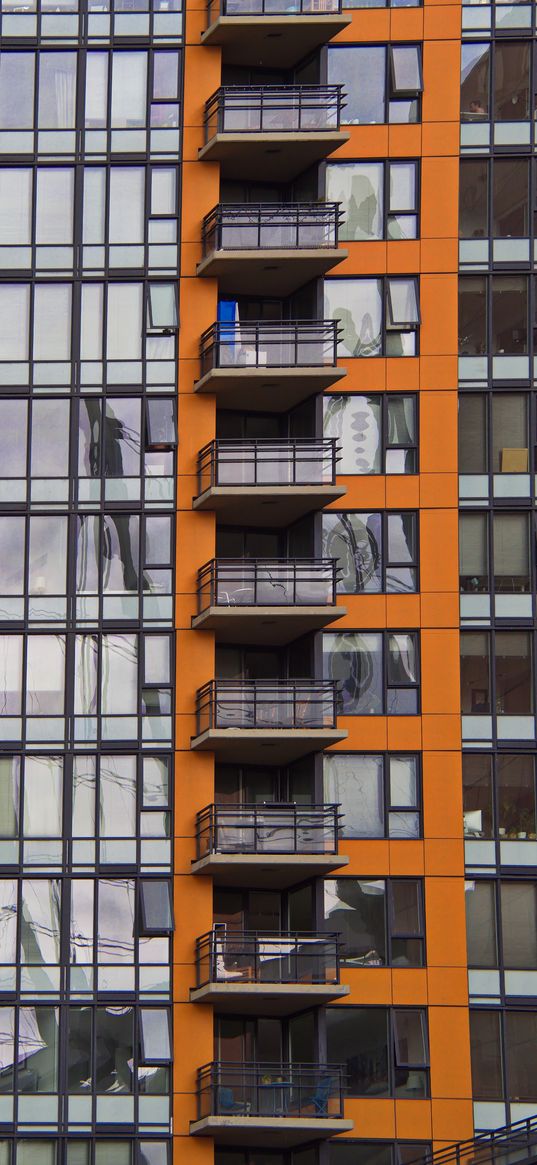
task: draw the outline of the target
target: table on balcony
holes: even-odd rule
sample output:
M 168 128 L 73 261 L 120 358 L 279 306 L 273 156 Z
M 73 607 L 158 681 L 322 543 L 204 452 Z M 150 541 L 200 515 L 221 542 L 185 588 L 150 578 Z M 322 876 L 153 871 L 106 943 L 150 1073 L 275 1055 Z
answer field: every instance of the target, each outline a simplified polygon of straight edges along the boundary
M 290 1097 L 290 1093 L 292 1086 L 291 1081 L 285 1081 L 272 1081 L 265 1083 L 260 1083 L 258 1087 L 259 1091 L 259 1112 L 264 1115 L 281 1116 L 285 1116 L 289 1109 Z

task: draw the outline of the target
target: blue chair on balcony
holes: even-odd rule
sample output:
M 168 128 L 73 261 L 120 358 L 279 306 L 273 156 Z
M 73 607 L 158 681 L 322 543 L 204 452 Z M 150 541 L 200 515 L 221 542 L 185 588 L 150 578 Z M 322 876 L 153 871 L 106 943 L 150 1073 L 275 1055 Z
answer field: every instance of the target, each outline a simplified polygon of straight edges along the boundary
M 322 1117 L 328 1115 L 328 1101 L 331 1094 L 334 1082 L 333 1078 L 329 1076 L 324 1076 L 320 1078 L 317 1087 L 316 1092 L 309 1096 L 304 1098 L 301 1105 L 301 1111 L 307 1108 L 313 1108 L 313 1115 Z
M 250 1111 L 250 1104 L 242 1101 L 235 1101 L 232 1088 L 228 1087 L 220 1086 L 217 1093 L 217 1112 L 221 1115 L 228 1115 L 232 1114 L 239 1115 L 248 1115 Z

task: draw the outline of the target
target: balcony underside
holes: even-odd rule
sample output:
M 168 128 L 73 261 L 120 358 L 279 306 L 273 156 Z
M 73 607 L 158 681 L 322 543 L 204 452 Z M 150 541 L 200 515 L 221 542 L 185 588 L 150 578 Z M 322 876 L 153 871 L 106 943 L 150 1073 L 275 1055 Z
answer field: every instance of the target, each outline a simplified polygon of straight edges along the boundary
M 288 526 L 309 513 L 319 510 L 346 494 L 345 487 L 333 485 L 275 486 L 269 485 L 237 486 L 212 486 L 193 500 L 193 510 L 214 511 L 221 520 L 230 525 L 250 525 L 263 527 Z
M 232 761 L 254 764 L 268 763 L 274 765 L 287 764 L 311 754 L 325 749 L 346 739 L 348 731 L 330 728 L 263 728 L 257 729 L 229 727 L 208 729 L 191 739 L 191 750 L 213 752 L 218 761 Z
M 222 46 L 225 63 L 250 65 L 254 59 L 260 65 L 275 65 L 282 68 L 288 68 L 326 43 L 351 22 L 350 18 L 339 14 L 324 14 L 256 16 L 219 16 L 203 34 L 201 39 L 203 44 Z
M 190 1124 L 190 1135 L 212 1137 L 216 1144 L 273 1148 L 290 1148 L 316 1140 L 323 1140 L 341 1133 L 352 1131 L 354 1126 L 352 1121 L 328 1115 L 324 1117 L 278 1117 L 221 1115 L 205 1117 Z
M 290 409 L 330 387 L 346 375 L 346 370 L 335 366 L 317 367 L 284 367 L 250 366 L 241 368 L 231 367 L 218 367 L 210 370 L 195 384 L 195 391 L 202 393 L 213 393 L 217 395 L 219 407 L 240 410 L 279 412 Z
M 283 645 L 293 641 L 301 635 L 321 629 L 346 614 L 346 608 L 334 606 L 258 606 L 246 607 L 236 606 L 224 607 L 219 605 L 209 607 L 199 615 L 192 619 L 192 629 L 215 631 L 218 642 Z
M 349 857 L 335 854 L 262 854 L 246 854 L 211 853 L 192 864 L 192 874 L 211 876 L 215 885 L 223 885 L 231 887 L 250 886 L 269 886 L 275 889 L 282 889 L 314 877 L 326 875 L 349 864 Z
M 349 140 L 349 133 L 334 130 L 302 131 L 295 130 L 284 132 L 217 132 L 199 151 L 199 161 L 218 161 L 221 166 L 221 177 L 225 179 L 255 179 L 259 181 L 289 181 L 311 166 L 320 162 Z
M 319 1006 L 340 999 L 349 994 L 350 988 L 342 984 L 300 983 L 285 984 L 259 983 L 212 983 L 190 990 L 190 1002 L 195 1003 L 211 1003 L 218 1007 L 219 1012 L 277 1016 L 285 1016 L 315 1006 Z
M 285 250 L 281 249 L 221 250 L 214 251 L 197 266 L 197 276 L 218 277 L 220 293 L 252 295 L 257 294 L 287 296 L 311 280 L 322 276 L 348 256 L 348 251 L 332 247 L 314 249 L 298 248 Z

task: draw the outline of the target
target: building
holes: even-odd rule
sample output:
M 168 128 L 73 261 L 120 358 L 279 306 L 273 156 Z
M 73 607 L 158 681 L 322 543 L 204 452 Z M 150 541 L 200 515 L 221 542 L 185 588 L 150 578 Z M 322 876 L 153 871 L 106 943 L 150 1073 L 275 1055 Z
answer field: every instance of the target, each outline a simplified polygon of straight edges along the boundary
M 176 0 L 3 0 L 0 30 L 0 573 L 0 1165 L 172 1165 L 373 1165 L 403 1165 L 537 1111 L 537 895 L 534 457 L 534 6 L 526 2 L 341 5 L 340 0 L 210 0 L 181 10 Z M 501 1135 L 502 1158 L 511 1160 L 512 1134 Z

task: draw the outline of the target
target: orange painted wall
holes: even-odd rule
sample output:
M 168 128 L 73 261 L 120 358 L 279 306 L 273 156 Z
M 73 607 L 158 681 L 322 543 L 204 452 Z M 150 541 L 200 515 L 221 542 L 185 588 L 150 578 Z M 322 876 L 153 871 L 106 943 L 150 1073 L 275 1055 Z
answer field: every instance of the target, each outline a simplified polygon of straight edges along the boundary
M 417 391 L 420 399 L 420 473 L 415 477 L 346 477 L 346 505 L 349 509 L 420 508 L 420 593 L 415 596 L 343 596 L 347 613 L 338 628 L 421 628 L 421 716 L 342 718 L 349 735 L 343 750 L 418 750 L 422 752 L 424 835 L 421 841 L 349 841 L 342 847 L 351 857 L 346 873 L 362 876 L 408 875 L 426 878 L 427 967 L 423 970 L 368 968 L 343 972 L 352 994 L 342 1003 L 428 1006 L 431 1055 L 431 1099 L 427 1101 L 364 1099 L 347 1101 L 346 1112 L 355 1122 L 354 1138 L 434 1139 L 435 1147 L 472 1135 L 472 1118 L 464 910 L 458 621 L 457 476 L 457 320 L 459 96 L 460 4 L 424 0 L 424 8 L 352 10 L 352 24 L 336 39 L 354 43 L 423 40 L 424 84 L 422 124 L 350 127 L 350 139 L 334 158 L 422 157 L 421 238 L 414 242 L 345 243 L 350 253 L 336 274 L 419 273 L 421 307 L 420 354 L 418 358 L 347 360 L 342 392 Z M 214 436 L 215 410 L 213 398 L 194 396 L 200 334 L 216 317 L 216 283 L 196 278 L 202 218 L 218 200 L 218 167 L 198 162 L 204 101 L 220 84 L 220 50 L 201 47 L 198 39 L 205 23 L 205 2 L 188 0 L 186 24 L 179 403 L 179 445 L 177 593 L 177 715 L 175 879 L 175 1130 L 177 1153 L 194 1165 L 213 1162 L 212 1142 L 185 1140 L 196 1109 L 193 1094 L 196 1067 L 212 1059 L 212 1008 L 187 1003 L 194 976 L 193 957 L 195 937 L 211 927 L 212 883 L 188 875 L 194 854 L 195 813 L 213 799 L 213 765 L 211 756 L 189 753 L 196 688 L 213 676 L 214 644 L 212 633 L 191 631 L 197 569 L 214 554 L 214 516 L 192 512 L 197 450 Z

